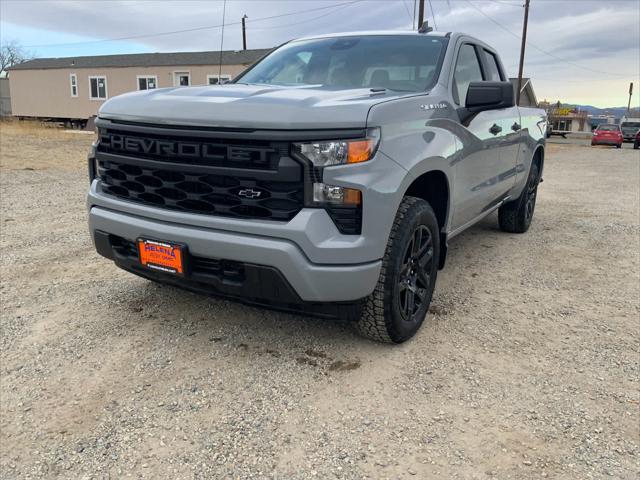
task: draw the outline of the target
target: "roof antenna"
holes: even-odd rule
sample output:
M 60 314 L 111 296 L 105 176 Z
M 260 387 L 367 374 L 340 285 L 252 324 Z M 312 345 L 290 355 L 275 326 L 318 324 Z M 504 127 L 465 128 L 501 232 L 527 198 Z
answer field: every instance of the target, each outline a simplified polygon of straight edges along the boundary
M 226 4 L 226 0 L 224 0 L 223 5 L 222 27 L 221 36 L 220 52 L 219 57 L 219 68 L 218 83 L 220 83 L 221 75 L 222 64 L 223 50 L 224 30 L 225 22 Z
M 418 32 L 422 34 L 428 33 L 434 30 L 433 29 L 433 28 L 428 25 L 428 21 L 424 21 L 420 28 L 419 28 Z

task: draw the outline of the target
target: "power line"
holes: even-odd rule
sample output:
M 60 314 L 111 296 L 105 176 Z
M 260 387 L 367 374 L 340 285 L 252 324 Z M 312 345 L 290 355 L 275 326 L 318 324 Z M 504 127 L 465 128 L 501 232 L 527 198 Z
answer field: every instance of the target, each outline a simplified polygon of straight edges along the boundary
M 409 17 L 409 19 L 413 21 L 413 18 L 408 7 L 406 3 L 407 0 L 400 0 L 400 1 L 403 5 L 405 9 L 407 14 Z
M 596 73 L 609 75 L 617 77 L 627 77 L 630 75 L 624 74 L 615 74 L 608 72 L 596 70 L 573 62 L 565 59 L 545 50 L 530 42 L 526 42 L 527 45 L 542 53 L 555 59 L 575 66 L 582 69 Z M 521 40 L 521 36 L 506 27 L 488 15 L 475 5 L 469 0 L 464 1 L 485 17 L 502 29 L 519 40 Z
M 356 0 L 346 4 L 339 5 L 334 9 L 326 13 L 312 17 L 312 18 L 293 23 L 283 24 L 285 25 L 279 25 L 260 27 L 252 27 L 252 30 L 265 30 L 291 27 L 306 23 L 308 23 L 316 20 L 330 15 L 334 13 L 338 10 L 342 9 L 361 2 L 367 0 Z
M 435 16 L 432 3 L 432 0 L 428 0 L 429 2 L 430 9 L 431 11 L 434 24 L 435 29 L 437 30 L 437 25 Z
M 497 0 L 488 0 L 499 5 L 510 6 L 516 8 L 523 8 L 523 5 L 504 2 Z
M 27 45 L 23 48 L 34 48 L 57 47 L 94 44 L 117 41 L 131 40 L 143 38 L 149 38 L 205 30 L 224 27 L 222 24 L 217 24 L 178 30 L 161 32 L 150 34 L 145 34 L 135 35 L 105 39 L 84 41 L 53 44 Z M 282 14 L 258 18 L 254 19 L 253 22 L 256 22 L 306 13 L 334 8 L 358 3 L 365 0 L 352 0 L 352 1 L 320 7 Z M 236 21 L 237 22 L 225 23 L 226 26 L 238 25 L 242 22 Z

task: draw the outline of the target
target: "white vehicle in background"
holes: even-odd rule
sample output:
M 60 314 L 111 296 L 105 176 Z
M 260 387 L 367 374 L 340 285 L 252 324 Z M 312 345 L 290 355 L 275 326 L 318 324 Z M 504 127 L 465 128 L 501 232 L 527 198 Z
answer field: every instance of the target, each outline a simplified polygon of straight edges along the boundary
M 640 129 L 640 118 L 622 117 L 620 125 L 622 131 L 623 137 L 623 142 L 634 142 L 637 134 Z

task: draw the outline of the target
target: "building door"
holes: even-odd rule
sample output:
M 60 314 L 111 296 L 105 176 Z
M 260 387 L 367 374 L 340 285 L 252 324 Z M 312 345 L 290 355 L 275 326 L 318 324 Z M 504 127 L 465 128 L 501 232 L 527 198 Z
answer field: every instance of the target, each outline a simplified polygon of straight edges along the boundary
M 174 86 L 190 86 L 190 73 L 188 72 L 174 72 Z

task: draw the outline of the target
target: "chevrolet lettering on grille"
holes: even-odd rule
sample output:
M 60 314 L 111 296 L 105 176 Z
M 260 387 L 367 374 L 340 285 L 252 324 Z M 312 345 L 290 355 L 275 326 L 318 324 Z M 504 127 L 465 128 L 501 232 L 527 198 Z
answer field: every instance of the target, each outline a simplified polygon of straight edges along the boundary
M 273 148 L 265 147 L 243 146 L 187 141 L 162 140 L 158 139 L 106 133 L 100 136 L 100 144 L 111 151 L 132 154 L 140 154 L 168 158 L 203 159 L 216 161 L 225 160 L 241 163 L 245 162 L 268 163 L 269 154 L 275 151 Z

